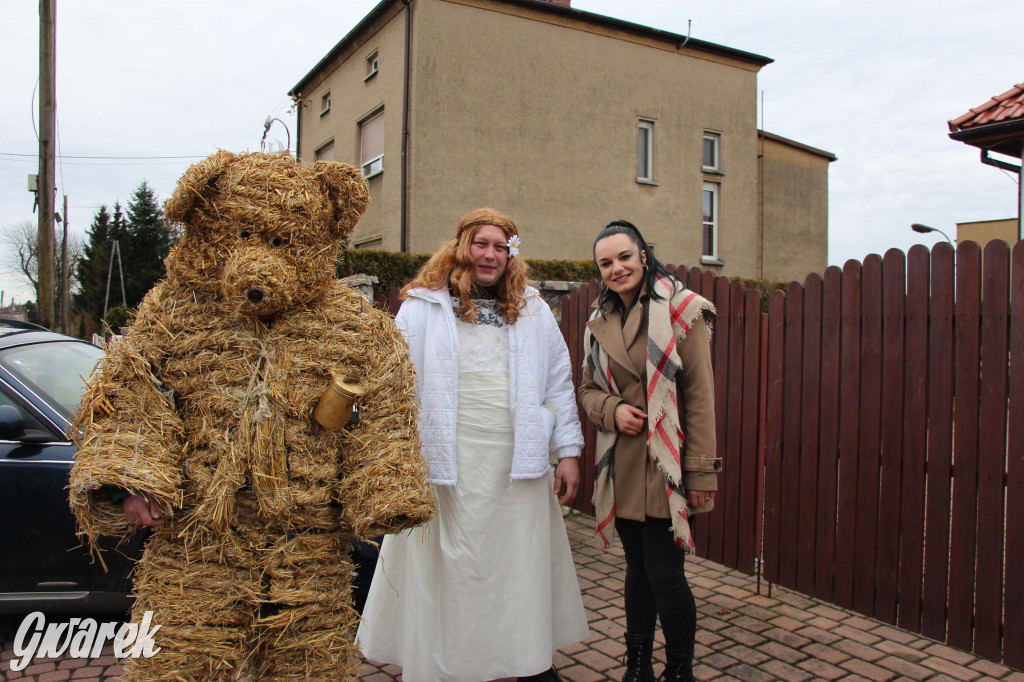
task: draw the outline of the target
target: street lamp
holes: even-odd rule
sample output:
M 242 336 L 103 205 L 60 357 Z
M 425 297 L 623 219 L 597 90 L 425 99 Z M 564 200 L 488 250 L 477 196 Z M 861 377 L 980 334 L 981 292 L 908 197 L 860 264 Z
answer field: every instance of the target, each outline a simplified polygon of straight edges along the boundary
M 937 232 L 943 236 L 955 250 L 955 244 L 946 233 L 939 229 L 918 223 L 915 223 L 911 225 L 913 231 L 923 234 L 933 232 Z

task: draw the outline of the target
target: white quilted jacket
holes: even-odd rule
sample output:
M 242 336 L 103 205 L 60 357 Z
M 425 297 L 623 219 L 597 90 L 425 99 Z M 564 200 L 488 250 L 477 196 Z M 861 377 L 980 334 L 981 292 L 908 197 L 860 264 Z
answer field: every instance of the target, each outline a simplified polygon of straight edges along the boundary
M 554 316 L 535 288 L 526 287 L 527 305 L 515 324 L 509 327 L 510 402 L 514 429 L 514 446 L 511 479 L 539 478 L 549 470 L 549 449 L 555 451 L 559 458 L 569 456 L 578 457 L 584 442 L 578 416 L 568 352 Z M 435 485 L 456 485 L 457 479 L 455 456 L 458 346 L 455 315 L 448 290 L 412 289 L 396 317 L 396 323 L 405 335 L 417 373 L 417 393 L 420 405 L 418 428 L 423 444 L 422 453 L 429 465 L 428 480 Z

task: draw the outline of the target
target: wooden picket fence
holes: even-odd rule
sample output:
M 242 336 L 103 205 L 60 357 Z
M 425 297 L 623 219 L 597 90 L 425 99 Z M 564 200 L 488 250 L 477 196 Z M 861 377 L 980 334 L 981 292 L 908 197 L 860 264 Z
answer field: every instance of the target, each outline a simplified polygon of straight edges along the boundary
M 1024 670 L 1024 362 L 1024 242 L 1012 249 L 999 240 L 984 247 L 966 241 L 955 251 L 947 244 L 898 250 L 812 275 L 771 296 L 764 314 L 760 294 L 696 268 L 676 270 L 688 287 L 713 301 L 718 311 L 712 348 L 715 369 L 718 452 L 725 464 L 715 512 L 694 518 L 695 541 L 701 556 L 804 593 Z M 592 282 L 563 299 L 562 323 L 577 385 L 582 364 L 582 334 L 599 286 Z M 583 463 L 585 485 L 574 506 L 591 514 L 595 429 L 581 412 L 587 443 Z

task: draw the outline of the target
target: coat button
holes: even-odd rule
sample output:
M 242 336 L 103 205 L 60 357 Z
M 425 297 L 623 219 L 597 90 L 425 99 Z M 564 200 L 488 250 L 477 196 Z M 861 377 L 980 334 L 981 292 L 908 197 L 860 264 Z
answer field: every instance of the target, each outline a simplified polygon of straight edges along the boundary
M 640 381 L 640 377 L 635 375 L 634 376 L 633 378 L 635 382 L 639 383 Z

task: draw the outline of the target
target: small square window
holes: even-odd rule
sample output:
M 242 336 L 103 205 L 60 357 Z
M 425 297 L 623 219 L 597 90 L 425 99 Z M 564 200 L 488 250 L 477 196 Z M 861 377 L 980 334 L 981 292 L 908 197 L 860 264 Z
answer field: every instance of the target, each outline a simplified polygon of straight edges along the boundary
M 363 81 L 366 81 L 375 76 L 378 70 L 378 54 L 375 50 L 366 60 L 367 67 L 366 68 L 366 75 Z
M 702 166 L 703 170 L 717 171 L 720 170 L 719 161 L 719 149 L 720 137 L 718 134 L 705 132 L 703 136 L 703 145 Z
M 322 116 L 330 111 L 331 101 L 331 94 L 329 90 L 322 95 L 321 100 L 321 110 L 320 115 Z
M 315 150 L 315 156 L 317 161 L 335 161 L 334 148 L 334 142 L 333 140 Z

